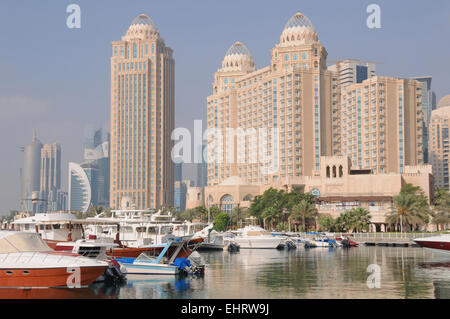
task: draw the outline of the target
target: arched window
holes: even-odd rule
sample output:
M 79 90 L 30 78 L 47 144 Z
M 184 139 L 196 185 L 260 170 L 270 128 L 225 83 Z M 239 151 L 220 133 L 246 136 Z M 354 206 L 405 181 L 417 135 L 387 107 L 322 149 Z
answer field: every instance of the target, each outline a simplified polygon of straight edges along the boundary
M 333 166 L 333 178 L 336 178 L 337 174 L 336 166 Z
M 222 211 L 223 211 L 229 214 L 232 212 L 233 206 L 233 198 L 231 195 L 227 194 L 222 197 L 220 202 Z
M 343 167 L 341 164 L 339 167 L 339 177 L 342 177 L 343 175 Z
M 330 166 L 327 166 L 326 169 L 326 177 L 329 178 L 330 178 Z
M 243 198 L 243 201 L 251 201 L 253 197 L 253 196 L 249 194 L 247 195 Z

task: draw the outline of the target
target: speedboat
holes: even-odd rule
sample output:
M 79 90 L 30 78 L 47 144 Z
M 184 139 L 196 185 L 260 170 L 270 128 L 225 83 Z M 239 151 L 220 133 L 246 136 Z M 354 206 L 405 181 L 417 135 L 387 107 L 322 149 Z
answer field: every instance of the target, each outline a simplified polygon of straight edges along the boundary
M 183 248 L 183 242 L 180 238 L 173 240 L 169 240 L 166 244 L 158 245 L 154 245 L 162 249 L 158 255 L 153 256 L 143 253 L 136 258 L 116 258 L 115 260 L 120 264 L 122 271 L 128 275 L 177 275 L 183 267 L 181 266 L 190 266 L 186 258 L 177 258 L 180 252 Z M 178 259 L 177 264 L 173 263 Z
M 414 243 L 415 242 L 422 247 L 423 247 L 437 253 L 441 254 L 450 255 L 450 234 L 444 234 L 444 235 L 428 237 L 414 239 Z
M 214 230 L 210 231 L 207 237 L 203 243 L 198 248 L 198 250 L 223 250 L 225 245 L 224 240 L 224 234 L 218 232 Z
M 247 226 L 237 230 L 237 235 L 233 239 L 234 242 L 239 245 L 241 249 L 275 249 L 284 243 L 285 238 L 281 236 L 274 236 L 269 232 L 262 228 L 258 226 Z
M 61 287 L 79 287 L 88 286 L 99 278 L 105 271 L 108 266 L 107 262 L 97 260 L 85 257 L 69 252 L 57 252 L 51 249 L 42 239 L 38 233 L 11 231 L 0 231 L 0 287 L 5 288 L 38 288 Z

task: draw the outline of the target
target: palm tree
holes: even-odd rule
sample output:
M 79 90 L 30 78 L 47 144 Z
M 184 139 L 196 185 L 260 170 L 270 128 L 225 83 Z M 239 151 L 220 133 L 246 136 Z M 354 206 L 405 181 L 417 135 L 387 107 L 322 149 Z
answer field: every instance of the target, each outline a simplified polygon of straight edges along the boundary
M 434 205 L 435 203 L 433 218 L 432 222 L 437 226 L 438 231 L 441 225 L 444 230 L 446 225 L 450 224 L 450 193 L 445 188 L 440 188 L 435 191 L 434 201 Z
M 315 220 L 318 214 L 318 211 L 314 203 L 308 200 L 304 199 L 292 208 L 292 216 L 294 219 L 301 220 L 303 228 L 303 231 L 306 231 L 306 227 L 307 221 L 311 220 Z
M 231 219 L 234 224 L 235 222 L 237 226 L 238 225 L 240 220 L 241 220 L 247 216 L 248 210 L 247 208 L 243 208 L 239 206 L 235 206 L 237 207 L 234 207 L 231 215 Z
M 273 228 L 274 223 L 275 223 L 279 220 L 280 216 L 280 213 L 276 208 L 272 207 L 268 207 L 261 214 L 263 219 L 268 221 L 270 228 Z
M 371 220 L 371 216 L 369 215 L 369 211 L 361 207 L 351 209 L 350 213 L 352 218 L 352 230 L 355 230 L 356 232 L 360 232 L 363 230 L 368 230 Z
M 387 222 L 392 225 L 396 225 L 400 224 L 400 229 L 403 233 L 403 224 L 412 225 L 410 226 L 416 227 L 424 224 L 427 220 L 429 213 L 428 208 L 423 206 L 421 202 L 417 198 L 417 196 L 410 193 L 400 193 L 393 197 L 393 206 L 386 219 Z

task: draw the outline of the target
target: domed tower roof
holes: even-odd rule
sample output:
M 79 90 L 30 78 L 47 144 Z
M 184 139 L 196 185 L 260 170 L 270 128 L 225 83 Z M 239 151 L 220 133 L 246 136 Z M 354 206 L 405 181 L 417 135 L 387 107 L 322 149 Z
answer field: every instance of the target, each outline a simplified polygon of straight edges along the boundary
M 254 60 L 250 52 L 247 47 L 243 44 L 241 42 L 237 41 L 229 48 L 222 62 L 222 69 L 219 70 L 226 72 L 233 71 L 251 71 L 255 70 Z
M 130 25 L 125 35 L 122 40 L 140 39 L 144 40 L 154 36 L 159 37 L 159 32 L 157 28 L 155 23 L 145 14 L 141 14 L 135 18 Z
M 280 46 L 293 46 L 314 43 L 319 41 L 318 36 L 311 21 L 304 15 L 300 12 L 298 12 L 289 19 L 284 28 L 280 38 Z
M 445 107 L 450 106 L 450 95 L 447 95 L 440 99 L 440 101 L 438 103 L 437 108 Z

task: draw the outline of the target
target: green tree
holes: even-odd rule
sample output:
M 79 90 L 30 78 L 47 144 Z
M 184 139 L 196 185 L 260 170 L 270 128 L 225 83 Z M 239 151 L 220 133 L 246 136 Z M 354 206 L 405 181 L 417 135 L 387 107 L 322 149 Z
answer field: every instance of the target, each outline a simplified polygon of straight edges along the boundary
M 249 214 L 248 209 L 249 208 L 244 208 L 237 206 L 233 208 L 230 218 L 231 216 L 231 223 L 235 225 L 239 226 L 240 221 L 241 221 L 248 217 Z
M 314 203 L 309 200 L 305 199 L 302 199 L 299 203 L 292 208 L 291 217 L 292 218 L 296 220 L 300 220 L 302 225 L 302 231 L 307 231 L 307 224 L 310 223 L 315 222 L 316 219 L 318 215 L 318 211 Z
M 323 214 L 318 216 L 318 222 L 320 226 L 320 230 L 325 231 L 335 231 L 336 226 L 336 222 L 334 218 L 329 215 L 325 214 Z
M 335 226 L 335 231 L 346 232 L 358 232 L 365 231 L 369 230 L 371 217 L 369 212 L 365 208 L 359 207 L 344 212 L 340 214 L 340 216 L 336 219 Z
M 261 217 L 263 220 L 265 225 L 267 224 L 271 230 L 272 229 L 273 229 L 275 224 L 280 220 L 281 216 L 281 211 L 278 209 L 274 207 L 268 207 L 262 212 Z
M 437 230 L 444 230 L 449 223 L 450 225 L 450 194 L 447 190 L 443 188 L 438 188 L 440 189 L 436 189 L 434 196 L 434 209 L 432 223 L 437 225 Z
M 404 226 L 408 226 L 410 228 L 417 228 L 429 222 L 429 216 L 431 212 L 429 208 L 428 201 L 420 187 L 416 187 L 410 184 L 406 184 L 401 190 L 399 194 L 393 197 L 393 205 L 386 218 L 386 222 L 391 225 L 400 225 L 400 231 L 403 232 Z
M 226 231 L 230 223 L 230 216 L 226 213 L 220 213 L 215 217 L 214 221 L 214 225 L 213 229 L 217 231 Z

